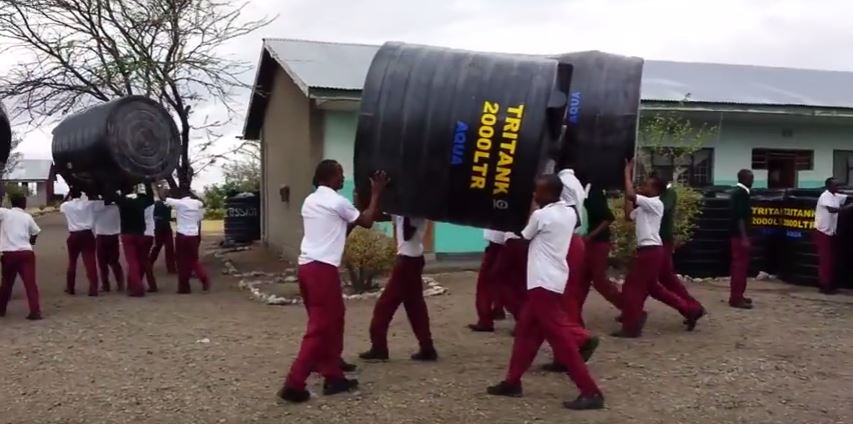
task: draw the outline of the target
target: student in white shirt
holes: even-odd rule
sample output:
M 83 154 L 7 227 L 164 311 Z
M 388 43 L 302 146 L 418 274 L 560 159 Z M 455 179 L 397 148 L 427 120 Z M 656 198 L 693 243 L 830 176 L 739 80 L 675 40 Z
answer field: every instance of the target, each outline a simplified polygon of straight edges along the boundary
M 468 325 L 469 329 L 476 332 L 494 332 L 494 321 L 505 318 L 504 309 L 498 291 L 496 271 L 497 259 L 505 243 L 504 232 L 494 230 L 484 229 L 484 238 L 487 242 L 478 275 L 475 292 L 475 306 L 478 319 L 477 323 Z
M 838 194 L 839 184 L 835 178 L 828 178 L 825 182 L 825 190 L 821 195 L 818 200 L 815 212 L 815 230 L 813 235 L 819 262 L 818 274 L 821 293 L 832 295 L 838 293 L 838 289 L 834 286 L 836 253 L 835 249 L 838 215 L 841 211 L 849 209 L 851 206 L 845 206 L 848 196 L 844 194 Z
M 68 226 L 67 249 L 69 260 L 66 275 L 66 287 L 65 292 L 70 295 L 75 295 L 76 275 L 78 258 L 82 256 L 84 267 L 89 283 L 88 296 L 98 296 L 98 277 L 96 263 L 96 243 L 93 231 L 94 223 L 94 201 L 83 199 L 80 189 L 76 187 L 70 187 L 66 200 L 60 206 L 60 212 L 64 214 Z
M 36 280 L 36 262 L 33 247 L 41 230 L 30 215 L 26 211 L 26 197 L 19 195 L 10 195 L 11 209 L 0 208 L 0 246 L 2 270 L 2 284 L 0 284 L 0 317 L 4 317 L 11 295 L 16 276 L 20 276 L 24 285 L 30 312 L 27 320 L 41 320 L 42 316 L 40 307 L 39 292 Z
M 154 244 L 155 234 L 155 223 L 154 212 L 155 206 L 153 203 L 144 209 L 145 228 L 142 240 L 142 249 L 145 255 L 145 260 L 140 262 L 140 270 L 148 285 L 148 292 L 158 292 L 157 282 L 153 272 L 153 263 L 150 259 L 151 250 Z
M 307 377 L 316 370 L 325 378 L 323 393 L 329 395 L 350 391 L 358 386 L 358 381 L 347 379 L 341 369 L 341 356 L 343 349 L 343 338 L 345 311 L 338 268 L 341 262 L 347 234 L 350 228 L 355 225 L 370 228 L 380 213 L 378 209 L 380 196 L 389 180 L 384 172 L 378 171 L 371 179 L 371 194 L 369 204 L 363 212 L 359 212 L 351 202 L 338 193 L 344 182 L 343 169 L 339 163 L 333 160 L 323 160 L 317 165 L 313 181 L 317 189 L 305 199 L 301 210 L 304 232 L 298 264 L 298 275 L 300 290 L 308 315 L 307 328 L 297 357 L 292 365 L 283 387 L 278 393 L 279 397 L 290 402 L 298 403 L 308 401 L 311 395 L 305 388 Z
M 206 271 L 199 260 L 200 232 L 200 224 L 204 215 L 204 203 L 190 194 L 189 190 L 175 190 L 175 196 L 170 195 L 165 200 L 166 205 L 174 209 L 176 214 L 176 223 L 175 250 L 178 275 L 178 294 L 191 294 L 190 279 L 193 274 L 202 282 L 203 291 L 209 290 L 210 281 Z
M 398 249 L 396 262 L 388 282 L 375 306 L 370 326 L 371 349 L 361 354 L 360 359 L 372 361 L 388 361 L 389 353 L 387 335 L 390 323 L 398 307 L 403 304 L 413 331 L 419 343 L 420 350 L 410 357 L 415 361 L 437 361 L 438 355 L 433 344 L 430 330 L 428 309 L 424 299 L 422 273 L 424 266 L 424 250 L 423 241 L 427 227 L 427 220 L 419 218 L 412 218 L 394 215 L 393 218 Z
M 570 267 L 574 272 L 570 275 L 564 297 L 571 319 L 583 326 L 582 309 L 587 291 L 585 287 L 586 265 L 586 247 L 584 239 L 581 233 L 581 220 L 584 216 L 584 206 L 587 195 L 587 191 L 576 175 L 574 169 L 569 168 L 561 170 L 558 175 L 564 186 L 560 199 L 570 206 L 574 207 L 579 218 L 576 229 L 572 235 L 568 261 Z
M 604 407 L 604 398 L 587 368 L 579 347 L 570 330 L 574 326 L 564 305 L 563 295 L 571 271 L 566 259 L 570 249 L 570 236 L 574 231 L 577 220 L 576 211 L 559 199 L 563 186 L 557 175 L 546 175 L 537 179 L 534 198 L 540 208 L 531 214 L 528 224 L 521 233 L 524 238 L 530 241 L 527 274 L 527 298 L 515 329 L 513 349 L 506 378 L 500 383 L 487 389 L 488 394 L 499 396 L 518 397 L 522 395 L 521 378 L 532 363 L 542 343 L 547 339 L 558 362 L 567 366 L 569 376 L 575 383 L 580 393 L 577 399 L 563 403 L 566 408 L 574 410 L 600 409 Z M 598 345 L 597 337 L 586 342 L 593 349 Z
M 103 200 L 93 200 L 94 220 L 94 230 L 96 242 L 96 255 L 100 274 L 102 291 L 111 292 L 110 273 L 111 269 L 115 279 L 117 291 L 124 292 L 125 288 L 124 273 L 120 259 L 120 242 L 121 224 L 119 208 L 114 204 L 106 205 Z

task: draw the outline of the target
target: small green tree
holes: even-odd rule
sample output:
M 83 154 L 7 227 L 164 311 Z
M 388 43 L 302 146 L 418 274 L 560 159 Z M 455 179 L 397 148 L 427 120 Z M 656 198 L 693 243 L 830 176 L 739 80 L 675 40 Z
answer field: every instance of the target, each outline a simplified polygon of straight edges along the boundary
M 382 233 L 373 229 L 355 228 L 348 237 L 343 258 L 343 264 L 348 273 L 350 285 L 355 293 L 363 293 L 375 290 L 379 287 L 374 281 L 375 277 L 379 276 L 389 271 L 394 263 L 396 255 L 396 247 L 393 239 Z

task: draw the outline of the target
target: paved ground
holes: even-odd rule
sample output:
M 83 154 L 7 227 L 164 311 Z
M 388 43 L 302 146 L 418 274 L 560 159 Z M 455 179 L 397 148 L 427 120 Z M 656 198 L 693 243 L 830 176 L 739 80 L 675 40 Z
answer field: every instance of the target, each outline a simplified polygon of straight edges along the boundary
M 273 396 L 298 346 L 305 319 L 303 308 L 263 306 L 250 302 L 231 279 L 218 278 L 212 294 L 174 295 L 175 279 L 159 274 L 164 293 L 137 300 L 114 294 L 94 299 L 82 296 L 72 298 L 62 295 L 64 254 L 61 218 L 55 215 L 40 219 L 45 232 L 38 245 L 39 279 L 44 295 L 45 321 L 27 322 L 23 299 L 15 300 L 0 328 L 0 423 L 451 423 L 749 423 L 812 424 L 853 422 L 853 307 L 848 296 L 831 300 L 781 283 L 761 282 L 750 287 L 758 309 L 744 312 L 725 307 L 725 288 L 716 284 L 690 287 L 711 312 L 695 333 L 684 333 L 677 314 L 651 303 L 647 337 L 636 342 L 605 338 L 591 366 L 609 401 L 606 411 L 574 413 L 561 409 L 561 401 L 575 396 L 575 390 L 562 376 L 531 372 L 526 378 L 524 399 L 497 399 L 483 394 L 486 386 L 501 379 L 509 354 L 508 322 L 495 335 L 472 335 L 463 328 L 472 318 L 473 273 L 438 275 L 453 294 L 428 300 L 441 361 L 425 366 L 406 360 L 415 343 L 401 314 L 392 326 L 392 362 L 362 365 L 357 375 L 364 385 L 359 393 L 331 398 L 317 397 L 304 406 L 278 405 Z M 349 358 L 367 347 L 367 328 L 373 301 L 348 303 L 346 353 Z M 614 328 L 614 311 L 592 294 L 586 320 L 594 331 L 605 334 Z M 241 255 L 245 263 L 264 255 Z M 319 381 L 313 381 L 312 389 L 319 392 Z M 549 357 L 543 350 L 539 363 Z

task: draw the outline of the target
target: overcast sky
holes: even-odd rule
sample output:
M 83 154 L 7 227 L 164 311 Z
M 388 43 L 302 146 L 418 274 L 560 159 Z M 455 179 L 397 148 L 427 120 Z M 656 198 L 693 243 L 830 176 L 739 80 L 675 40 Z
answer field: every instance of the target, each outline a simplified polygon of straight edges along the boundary
M 392 0 L 250 0 L 245 13 L 249 16 L 280 15 L 272 25 L 225 48 L 223 54 L 235 55 L 253 63 L 257 63 L 263 38 L 295 38 L 329 41 L 379 43 L 392 40 L 480 50 L 531 53 L 558 53 L 593 49 L 653 59 L 730 63 L 853 71 L 853 1 L 835 0 L 808 1 L 802 0 L 525 0 L 432 0 L 422 1 Z M 50 157 L 49 132 L 43 129 L 27 133 L 22 150 L 28 156 Z M 214 182 L 221 175 L 215 169 L 201 176 L 199 184 Z M 224 143 L 240 133 L 242 117 L 237 118 Z M 248 97 L 247 92 L 240 97 L 236 110 L 245 111 Z

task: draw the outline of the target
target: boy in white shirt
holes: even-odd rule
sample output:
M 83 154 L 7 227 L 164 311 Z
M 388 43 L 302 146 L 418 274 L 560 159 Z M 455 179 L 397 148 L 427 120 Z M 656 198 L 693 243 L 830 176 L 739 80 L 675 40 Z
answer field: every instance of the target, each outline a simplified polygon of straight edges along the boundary
M 142 250 L 145 255 L 145 260 L 141 261 L 140 266 L 140 270 L 148 285 L 148 292 L 154 293 L 159 291 L 153 271 L 153 261 L 150 260 L 151 251 L 154 244 L 155 234 L 155 222 L 154 213 L 155 205 L 152 204 L 144 209 L 145 229 L 142 241 Z
M 544 175 L 537 180 L 534 198 L 540 208 L 531 214 L 528 224 L 521 233 L 525 239 L 530 240 L 527 274 L 527 298 L 516 326 L 512 354 L 506 378 L 499 384 L 488 388 L 487 392 L 492 395 L 514 397 L 520 397 L 522 393 L 521 378 L 532 363 L 542 343 L 547 340 L 552 347 L 557 361 L 567 366 L 569 376 L 576 384 L 580 393 L 577 399 L 563 403 L 566 408 L 574 410 L 600 409 L 604 407 L 604 399 L 585 364 L 576 342 L 571 334 L 572 323 L 564 304 L 563 294 L 571 272 L 566 259 L 570 249 L 570 238 L 575 228 L 577 217 L 576 211 L 559 199 L 563 186 L 557 175 Z
M 190 279 L 193 273 L 202 283 L 203 291 L 209 290 L 210 283 L 208 275 L 199 260 L 200 232 L 200 224 L 204 215 L 204 203 L 190 195 L 189 190 L 178 190 L 175 197 L 170 194 L 165 200 L 166 204 L 176 211 L 176 223 L 175 250 L 178 275 L 178 294 L 191 294 Z
M 425 264 L 423 240 L 428 222 L 420 218 L 412 218 L 393 215 L 398 249 L 397 259 L 389 280 L 375 306 L 370 326 L 371 349 L 359 355 L 363 360 L 381 361 L 389 360 L 389 353 L 387 335 L 390 323 L 398 307 L 403 304 L 413 331 L 419 343 L 420 350 L 411 356 L 412 361 L 437 361 L 438 355 L 433 344 L 429 324 L 429 314 L 423 295 L 423 287 L 422 272 Z
M 98 277 L 96 265 L 96 243 L 93 231 L 94 223 L 94 202 L 80 198 L 82 194 L 79 188 L 71 187 L 65 201 L 60 206 L 60 212 L 64 214 L 68 226 L 67 249 L 69 260 L 66 275 L 66 287 L 65 292 L 71 295 L 75 294 L 77 264 L 78 258 L 82 255 L 83 262 L 86 274 L 89 281 L 89 296 L 98 296 Z
M 839 212 L 849 209 L 851 206 L 845 206 L 848 196 L 844 194 L 838 194 L 839 184 L 835 178 L 828 178 L 825 182 L 825 190 L 818 199 L 815 214 L 815 230 L 813 234 L 815 244 L 818 255 L 819 266 L 818 273 L 821 293 L 832 295 L 838 293 L 838 289 L 834 285 L 836 252 L 834 250 Z
M 344 183 L 343 169 L 339 163 L 333 160 L 323 160 L 317 165 L 313 181 L 317 189 L 305 199 L 301 210 L 304 232 L 299 260 L 298 275 L 300 290 L 308 315 L 307 328 L 298 353 L 284 384 L 278 395 L 282 399 L 296 404 L 309 400 L 311 394 L 305 389 L 307 377 L 316 370 L 325 378 L 323 394 L 331 395 L 352 390 L 358 386 L 358 381 L 346 379 L 341 369 L 341 360 L 345 314 L 339 271 L 348 231 L 354 225 L 370 228 L 380 213 L 378 209 L 380 196 L 389 180 L 384 172 L 376 172 L 371 180 L 371 194 L 369 204 L 361 214 L 349 200 L 338 194 Z
M 0 208 L 0 246 L 2 270 L 2 284 L 0 284 L 0 317 L 4 317 L 11 295 L 16 276 L 20 276 L 24 285 L 28 302 L 30 313 L 27 317 L 28 320 L 42 320 L 38 287 L 36 283 L 36 264 L 33 246 L 41 230 L 30 215 L 26 211 L 26 197 L 19 195 L 10 196 L 11 209 Z
M 504 232 L 494 230 L 484 229 L 484 238 L 488 243 L 485 249 L 478 275 L 475 292 L 475 306 L 478 319 L 477 324 L 469 324 L 468 328 L 476 332 L 494 332 L 494 320 L 504 318 L 503 306 L 498 291 L 496 268 L 498 258 L 505 242 Z
M 116 282 L 117 291 L 123 292 L 125 288 L 124 273 L 120 260 L 120 242 L 121 224 L 119 208 L 114 204 L 106 205 L 103 200 L 93 200 L 94 216 L 94 230 L 96 242 L 96 254 L 101 280 L 101 289 L 105 292 L 111 292 L 110 275 L 111 269 Z

